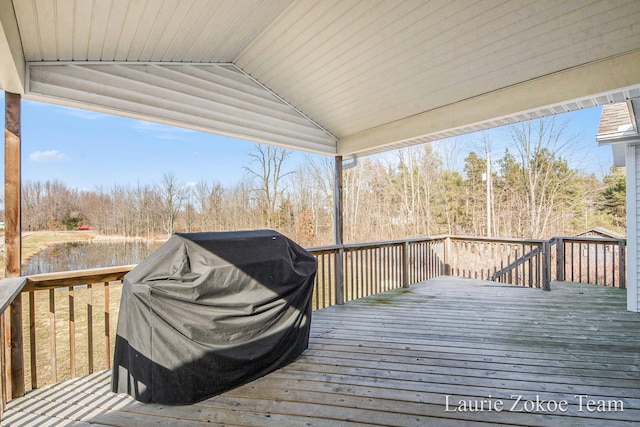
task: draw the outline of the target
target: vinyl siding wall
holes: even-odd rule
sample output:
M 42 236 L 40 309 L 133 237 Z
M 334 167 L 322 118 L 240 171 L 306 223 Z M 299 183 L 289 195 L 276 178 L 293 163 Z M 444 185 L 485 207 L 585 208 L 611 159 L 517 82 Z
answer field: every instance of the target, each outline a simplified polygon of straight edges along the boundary
M 640 304 L 640 293 L 638 292 L 639 282 L 638 273 L 640 265 L 640 208 L 640 172 L 640 146 L 631 146 L 626 148 L 627 208 L 627 305 L 629 311 L 639 312 Z

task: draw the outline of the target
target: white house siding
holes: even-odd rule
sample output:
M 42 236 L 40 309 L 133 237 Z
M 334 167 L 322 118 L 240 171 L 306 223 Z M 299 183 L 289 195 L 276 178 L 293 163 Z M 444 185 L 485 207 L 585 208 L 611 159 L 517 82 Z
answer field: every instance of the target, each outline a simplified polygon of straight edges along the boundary
M 627 307 L 629 311 L 639 312 L 640 303 L 640 293 L 638 292 L 639 282 L 638 273 L 640 265 L 640 248 L 639 244 L 640 240 L 640 181 L 640 146 L 628 146 L 626 151 L 627 205 Z

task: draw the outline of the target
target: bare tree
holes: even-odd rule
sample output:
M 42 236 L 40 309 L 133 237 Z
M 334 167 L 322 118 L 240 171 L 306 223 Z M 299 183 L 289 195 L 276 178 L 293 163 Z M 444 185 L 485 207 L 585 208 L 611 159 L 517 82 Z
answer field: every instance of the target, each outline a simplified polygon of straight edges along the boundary
M 259 187 L 254 191 L 258 194 L 256 200 L 263 213 L 265 222 L 267 227 L 274 227 L 276 224 L 276 214 L 284 192 L 282 179 L 293 172 L 284 172 L 283 168 L 286 160 L 290 156 L 291 152 L 283 148 L 270 145 L 264 145 L 256 144 L 254 153 L 250 153 L 251 162 L 254 166 L 245 168 L 258 182 Z
M 529 237 L 542 238 L 546 233 L 549 220 L 556 206 L 570 191 L 571 185 L 575 181 L 576 171 L 569 168 L 568 164 L 563 155 L 568 155 L 570 150 L 573 150 L 576 140 L 575 136 L 567 135 L 567 121 L 559 121 L 554 117 L 525 122 L 510 127 L 510 133 L 512 141 L 517 151 L 523 188 L 521 212 L 524 216 L 526 230 Z
M 217 230 L 221 229 L 222 219 L 223 194 L 225 189 L 218 183 L 210 185 L 202 179 L 194 188 L 196 203 L 199 214 L 198 228 L 201 230 Z
M 160 197 L 161 208 L 164 221 L 164 230 L 169 235 L 173 234 L 175 229 L 176 220 L 184 205 L 187 197 L 186 188 L 180 186 L 174 174 L 172 173 L 165 173 L 158 188 Z

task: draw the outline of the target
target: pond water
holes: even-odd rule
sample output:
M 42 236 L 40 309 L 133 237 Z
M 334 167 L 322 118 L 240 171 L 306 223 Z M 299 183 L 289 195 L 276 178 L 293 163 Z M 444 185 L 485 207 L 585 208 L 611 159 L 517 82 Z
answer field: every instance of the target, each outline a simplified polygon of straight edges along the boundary
M 30 258 L 22 270 L 22 275 L 28 275 L 55 272 L 133 264 L 139 263 L 160 246 L 162 242 L 128 241 L 126 242 L 77 242 L 57 244 L 49 247 Z

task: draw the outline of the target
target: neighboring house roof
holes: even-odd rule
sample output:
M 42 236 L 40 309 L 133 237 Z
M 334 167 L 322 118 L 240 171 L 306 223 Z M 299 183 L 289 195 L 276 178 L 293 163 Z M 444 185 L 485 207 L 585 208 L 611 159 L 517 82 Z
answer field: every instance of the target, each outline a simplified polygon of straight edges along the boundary
M 628 143 L 636 143 L 640 142 L 640 134 L 638 130 L 638 123 L 640 120 L 640 99 L 636 98 L 631 100 L 604 105 L 602 112 L 598 131 L 596 139 L 600 145 L 611 145 L 613 154 L 614 166 L 625 166 L 625 148 Z
M 603 106 L 603 110 L 597 134 L 597 139 L 613 138 L 622 136 L 626 132 L 637 132 L 631 111 L 630 102 L 617 102 L 619 103 L 608 104 Z
M 625 236 L 621 234 L 607 229 L 602 227 L 594 227 L 581 232 L 576 234 L 575 236 L 582 237 L 602 237 L 618 239 L 624 239 Z

